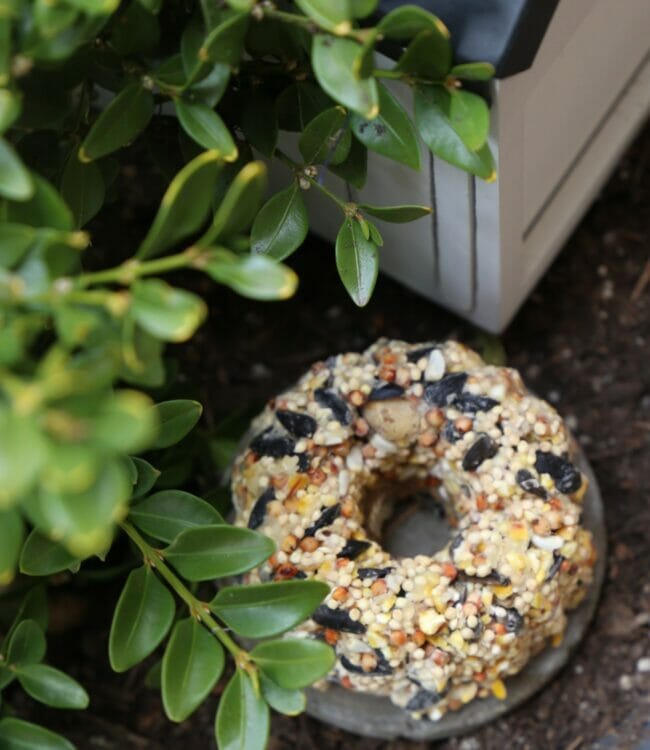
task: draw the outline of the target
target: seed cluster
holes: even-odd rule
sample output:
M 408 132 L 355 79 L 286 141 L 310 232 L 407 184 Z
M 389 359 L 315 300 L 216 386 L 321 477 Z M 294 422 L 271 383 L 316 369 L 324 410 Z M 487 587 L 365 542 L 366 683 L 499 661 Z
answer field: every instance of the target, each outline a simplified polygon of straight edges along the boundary
M 550 405 L 527 392 L 516 370 L 486 365 L 476 353 L 455 342 L 419 345 L 381 339 L 363 353 L 346 353 L 315 364 L 293 388 L 273 399 L 253 424 L 253 439 L 237 459 L 233 475 L 233 491 L 239 522 L 277 539 L 278 551 L 250 577 L 256 581 L 318 578 L 332 587 L 326 601 L 293 635 L 322 638 L 336 649 L 337 662 L 328 679 L 353 690 L 388 696 L 416 718 L 437 719 L 480 696 L 506 697 L 504 678 L 517 672 L 550 641 L 559 644 L 566 624 L 566 611 L 580 603 L 590 582 L 596 555 L 590 534 L 580 526 L 581 504 L 588 483 L 569 460 L 570 439 L 561 419 Z M 392 558 L 370 535 L 374 515 L 381 516 L 381 501 L 373 502 L 373 491 L 388 486 L 415 486 L 443 505 L 455 529 L 450 544 L 431 557 Z

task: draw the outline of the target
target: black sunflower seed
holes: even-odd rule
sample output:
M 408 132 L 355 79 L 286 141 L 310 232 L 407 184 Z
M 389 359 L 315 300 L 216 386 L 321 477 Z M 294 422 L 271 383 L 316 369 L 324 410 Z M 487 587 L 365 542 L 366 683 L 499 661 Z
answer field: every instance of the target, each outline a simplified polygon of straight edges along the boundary
M 359 568 L 357 572 L 359 578 L 364 579 L 372 579 L 383 578 L 395 569 L 392 567 L 386 567 L 384 568 Z
M 487 459 L 495 456 L 498 450 L 497 444 L 486 434 L 481 434 L 466 452 L 462 462 L 462 466 L 465 471 L 474 471 Z
M 298 472 L 304 473 L 308 471 L 310 467 L 311 463 L 311 456 L 306 453 L 295 453 L 298 459 Z
M 404 394 L 405 390 L 402 386 L 392 383 L 388 383 L 372 389 L 368 397 L 368 401 L 376 401 L 389 399 L 399 397 Z
M 462 393 L 457 396 L 453 402 L 454 408 L 465 413 L 476 413 L 480 411 L 489 411 L 499 404 L 497 400 L 484 396 L 466 393 Z
M 449 550 L 452 561 L 454 560 L 454 556 L 455 550 L 463 543 L 463 538 L 462 534 L 457 534 L 452 540 L 450 544 Z
M 299 438 L 307 438 L 312 436 L 317 428 L 317 421 L 309 415 L 287 410 L 277 410 L 276 416 L 285 429 L 294 437 Z
M 326 605 L 320 605 L 314 612 L 311 619 L 319 625 L 338 631 L 356 634 L 362 634 L 366 632 L 366 626 L 360 622 L 352 620 L 346 610 L 339 609 L 334 610 Z
M 555 550 L 553 552 L 553 561 L 549 569 L 547 576 L 545 580 L 548 581 L 552 579 L 558 572 L 565 558 Z
M 305 530 L 304 535 L 305 537 L 314 536 L 317 531 L 331 524 L 339 516 L 341 509 L 341 505 L 338 503 L 325 509 L 312 526 Z
M 268 503 L 275 499 L 275 492 L 273 488 L 269 487 L 262 493 L 256 501 L 252 509 L 248 522 L 248 529 L 256 529 L 263 523 L 266 513 Z
M 393 670 L 381 651 L 378 649 L 374 649 L 377 659 L 377 664 L 374 669 L 367 671 L 360 666 L 353 664 L 344 654 L 340 658 L 341 664 L 348 672 L 370 676 L 376 675 L 379 676 L 388 675 L 392 674 Z
M 442 697 L 439 693 L 421 688 L 408 702 L 406 705 L 406 710 L 415 712 L 427 709 L 438 703 Z
M 291 438 L 274 434 L 271 427 L 265 430 L 254 437 L 250 444 L 250 449 L 260 456 L 269 456 L 275 458 L 280 458 L 287 455 L 291 455 L 294 451 L 295 443 Z
M 424 389 L 424 399 L 428 404 L 440 407 L 450 405 L 462 391 L 468 377 L 466 373 L 461 372 L 446 375 L 438 381 L 426 385 Z
M 377 665 L 373 671 L 374 674 L 387 675 L 392 674 L 393 670 L 388 661 L 382 652 L 378 647 L 374 649 L 378 661 Z
M 366 674 L 366 673 L 361 666 L 353 664 L 345 655 L 341 655 L 340 660 L 341 664 L 348 672 L 356 674 Z
M 355 559 L 367 549 L 371 546 L 370 542 L 363 540 L 359 540 L 349 539 L 341 550 L 337 555 L 338 558 L 347 558 L 351 560 Z
M 322 388 L 314 390 L 314 395 L 315 399 L 319 405 L 330 410 L 337 421 L 344 425 L 348 425 L 352 420 L 352 414 L 345 401 L 333 391 Z
M 416 363 L 422 358 L 429 355 L 431 351 L 438 347 L 434 345 L 430 345 L 422 347 L 413 350 L 407 354 L 407 359 L 409 362 Z
M 566 494 L 574 492 L 580 488 L 582 481 L 580 472 L 567 460 L 552 453 L 538 450 L 536 453 L 535 469 L 540 473 L 547 473 L 552 477 L 558 490 Z
M 523 626 L 524 620 L 523 616 L 514 608 L 508 608 L 503 622 L 507 631 L 516 633 L 520 631 Z
M 547 492 L 539 483 L 537 479 L 533 476 L 531 472 L 525 469 L 521 469 L 517 471 L 516 477 L 516 481 L 523 490 L 543 499 L 547 499 Z
M 450 443 L 455 443 L 462 437 L 463 433 L 458 430 L 455 426 L 454 423 L 448 420 L 443 426 L 440 435 L 442 439 Z

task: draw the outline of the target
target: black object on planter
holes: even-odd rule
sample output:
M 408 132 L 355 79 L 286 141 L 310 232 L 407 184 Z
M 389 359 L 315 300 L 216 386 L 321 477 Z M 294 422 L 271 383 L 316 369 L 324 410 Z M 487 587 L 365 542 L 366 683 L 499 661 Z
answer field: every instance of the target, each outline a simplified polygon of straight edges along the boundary
M 505 78 L 527 69 L 531 66 L 559 0 L 415 0 L 415 4 L 433 13 L 441 19 L 449 29 L 457 63 L 477 61 L 487 61 L 495 66 L 497 78 Z M 381 0 L 378 11 L 382 14 L 407 3 L 400 0 Z

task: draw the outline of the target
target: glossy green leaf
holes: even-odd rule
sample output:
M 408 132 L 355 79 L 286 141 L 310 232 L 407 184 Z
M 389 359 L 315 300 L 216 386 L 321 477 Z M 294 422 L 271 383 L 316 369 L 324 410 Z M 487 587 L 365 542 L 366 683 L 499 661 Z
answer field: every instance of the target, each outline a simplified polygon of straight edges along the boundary
M 451 67 L 452 55 L 451 45 L 447 36 L 439 32 L 435 26 L 430 29 L 421 31 L 417 35 L 409 45 L 398 61 L 396 69 L 400 71 L 428 78 L 438 82 L 443 83 Z
M 337 268 L 341 279 L 346 289 L 355 303 L 361 307 L 366 305 L 370 299 L 375 285 L 378 273 L 378 254 L 376 244 L 365 237 L 358 221 L 348 217 L 337 234 L 335 250 Z
M 375 45 L 377 41 L 378 32 L 372 31 L 363 43 L 356 56 L 353 63 L 352 71 L 356 78 L 369 78 L 373 74 L 375 67 Z
M 175 109 L 182 127 L 189 136 L 201 146 L 206 149 L 210 149 L 218 153 L 220 157 L 226 161 L 235 161 L 238 155 L 237 147 L 228 129 L 219 115 L 211 108 L 200 102 L 193 102 L 178 98 L 175 102 Z
M 183 531 L 187 529 L 209 525 L 223 524 L 224 520 L 212 506 L 203 500 L 189 493 L 178 490 L 164 490 L 146 498 L 131 508 L 130 518 L 134 524 L 148 535 L 168 543 L 172 541 Z
M 24 544 L 20 558 L 20 569 L 22 573 L 33 576 L 47 576 L 64 570 L 75 564 L 77 560 L 65 547 L 51 540 L 36 530 L 32 530 Z
M 130 573 L 119 599 L 115 610 L 109 636 L 109 660 L 114 671 L 123 672 L 140 662 L 154 650 L 167 634 L 172 623 L 175 607 L 173 596 L 159 580 L 149 566 L 144 566 Z
M 231 628 L 239 635 L 249 638 L 264 638 L 285 632 L 306 619 L 322 601 L 329 589 L 327 585 L 318 581 L 287 581 L 254 585 L 222 587 L 210 604 L 211 609 Z
M 349 152 L 351 144 L 351 135 L 347 123 L 347 113 L 343 107 L 337 106 L 320 113 L 309 123 L 299 138 L 299 149 L 304 159 L 307 164 L 322 163 L 338 164 L 345 160 Z
M 9 89 L 0 89 L 0 134 L 4 133 L 13 123 L 20 113 L 21 107 L 21 98 L 19 94 Z
M 8 142 L 0 137 L 0 196 L 16 201 L 26 201 L 34 195 L 34 185 L 31 175 L 14 149 Z
M 473 93 L 461 89 L 450 91 L 448 114 L 450 123 L 465 145 L 472 151 L 478 151 L 486 142 L 489 134 L 490 120 L 489 110 L 487 104 L 483 98 Z
M 74 746 L 67 740 L 61 736 L 35 724 L 11 717 L 0 718 L 0 737 L 2 741 L 2 750 L 75 750 Z
M 369 214 L 375 217 L 391 223 L 403 223 L 410 222 L 431 214 L 432 210 L 429 206 L 413 205 L 387 206 L 374 206 L 366 204 L 359 204 L 359 208 L 365 213 Z
M 48 446 L 34 418 L 15 414 L 0 407 L 0 510 L 14 503 L 31 488 L 48 457 Z
M 350 151 L 345 161 L 337 165 L 329 165 L 328 169 L 335 174 L 358 189 L 362 189 L 365 185 L 367 174 L 367 159 L 368 149 L 358 139 L 353 136 Z
M 220 166 L 220 154 L 215 151 L 205 151 L 183 167 L 171 182 L 164 195 L 158 212 L 146 236 L 138 250 L 137 257 L 146 258 L 158 254 L 199 229 L 205 221 L 210 210 Z
M 132 498 L 138 498 L 143 496 L 151 490 L 161 473 L 159 470 L 143 459 L 139 457 L 132 457 L 131 459 L 136 469 L 137 475 L 132 494 Z
M 282 688 L 267 677 L 264 673 L 260 673 L 260 682 L 262 691 L 262 695 L 271 708 L 280 713 L 290 716 L 294 716 L 298 715 L 304 711 L 306 707 L 306 696 L 302 691 L 297 689 L 291 690 Z
M 72 153 L 66 164 L 62 177 L 61 188 L 61 194 L 73 213 L 76 227 L 82 227 L 96 215 L 103 205 L 105 194 L 104 182 L 100 168 L 94 163 L 82 163 L 77 157 L 76 153 Z
M 46 652 L 46 640 L 42 629 L 37 622 L 31 619 L 25 619 L 18 623 L 8 639 L 6 663 L 14 667 L 40 663 L 44 657 Z
M 415 94 L 415 122 L 422 139 L 435 155 L 466 171 L 489 181 L 495 180 L 496 174 L 493 160 L 487 144 L 477 151 L 470 150 L 450 120 L 451 95 L 441 86 L 417 86 Z
M 262 697 L 256 694 L 249 676 L 238 668 L 228 683 L 220 700 L 215 723 L 215 732 L 219 750 L 262 750 L 266 748 L 269 732 L 270 719 L 268 706 Z
M 352 128 L 355 135 L 366 147 L 396 161 L 403 163 L 414 169 L 420 169 L 420 148 L 415 128 L 410 118 L 401 105 L 385 87 L 378 83 L 379 104 L 380 108 L 378 116 L 371 120 L 365 119 L 357 114 L 352 116 Z
M 214 216 L 212 224 L 198 242 L 198 246 L 206 246 L 211 244 L 221 237 L 227 237 L 240 233 L 249 227 L 256 213 L 266 188 L 266 167 L 260 160 L 247 163 L 239 172 L 229 187 Z
M 35 227 L 46 227 L 67 232 L 74 229 L 74 221 L 72 213 L 67 205 L 58 192 L 48 181 L 33 172 L 31 178 L 35 188 L 33 196 L 29 200 L 10 203 L 7 219 L 12 222 L 19 223 Z
M 298 279 L 295 273 L 289 268 L 263 255 L 237 255 L 225 249 L 214 249 L 208 253 L 202 269 L 216 281 L 228 286 L 240 294 L 253 299 L 264 300 L 286 299 L 293 295 L 297 287 Z
M 366 17 L 375 11 L 378 5 L 378 0 L 349 0 L 352 15 L 356 18 L 364 18 Z
M 154 101 L 152 93 L 143 87 L 139 81 L 129 85 L 120 92 L 103 111 L 94 123 L 83 142 L 79 152 L 79 159 L 85 162 L 92 161 L 115 151 L 132 142 L 146 127 L 153 113 Z
M 249 22 L 249 14 L 234 13 L 212 30 L 201 47 L 198 54 L 199 60 L 203 62 L 224 63 L 236 67 L 241 55 L 244 41 Z
M 487 81 L 494 77 L 495 73 L 495 68 L 491 63 L 483 62 L 476 62 L 474 63 L 466 63 L 453 66 L 450 71 L 451 76 L 462 80 L 479 81 Z
M 308 216 L 300 188 L 294 181 L 289 187 L 273 195 L 261 209 L 254 220 L 251 232 L 251 252 L 255 254 L 264 255 L 279 261 L 284 259 L 293 253 L 304 241 L 309 228 Z
M 165 341 L 180 342 L 188 340 L 207 317 L 207 307 L 202 298 L 193 293 L 174 287 L 159 279 L 151 279 L 137 282 L 132 285 L 132 304 L 131 309 L 134 317 L 141 327 L 152 335 Z
M 351 10 L 349 0 L 295 0 L 297 6 L 321 28 L 341 34 L 347 33 L 351 28 Z
M 211 691 L 221 675 L 225 660 L 223 648 L 217 639 L 202 625 L 195 618 L 187 618 L 176 622 L 163 657 L 161 681 L 162 700 L 166 715 L 170 719 L 177 722 L 183 721 L 196 710 Z
M 388 12 L 378 23 L 377 28 L 384 37 L 402 40 L 410 40 L 420 32 L 435 29 L 443 36 L 449 37 L 449 33 L 446 27 L 436 16 L 416 5 L 405 4 L 397 7 Z
M 20 514 L 14 509 L 7 509 L 5 510 L 0 510 L 0 586 L 10 583 L 13 579 L 24 537 L 24 525 Z
M 188 434 L 200 419 L 202 412 L 202 405 L 196 401 L 180 399 L 161 402 L 154 407 L 159 424 L 158 436 L 151 446 L 152 449 L 158 449 L 167 448 L 177 443 Z
M 267 559 L 274 552 L 275 546 L 272 540 L 251 530 L 227 525 L 218 525 L 189 529 L 182 532 L 164 552 L 165 558 L 182 576 L 191 581 L 199 581 L 235 575 L 251 569 Z
M 319 640 L 290 638 L 266 641 L 255 646 L 250 653 L 252 659 L 268 677 L 280 686 L 286 689 L 297 689 L 305 687 L 328 674 L 335 662 L 335 653 L 327 644 Z
M 92 436 L 104 446 L 119 452 L 133 452 L 145 449 L 149 445 L 157 430 L 157 424 L 155 418 L 155 412 L 151 409 L 152 403 L 149 397 L 138 391 L 123 389 L 115 392 L 101 402 L 93 421 Z
M 359 45 L 351 40 L 320 34 L 314 38 L 312 49 L 312 66 L 317 80 L 327 94 L 344 106 L 370 119 L 376 117 L 379 112 L 379 96 L 376 82 L 373 78 L 359 79 L 353 74 L 353 63 L 359 52 Z
M 55 708 L 78 709 L 84 709 L 88 706 L 89 700 L 88 694 L 78 682 L 59 670 L 44 664 L 31 664 L 17 668 L 17 678 L 23 688 L 31 697 L 40 702 Z

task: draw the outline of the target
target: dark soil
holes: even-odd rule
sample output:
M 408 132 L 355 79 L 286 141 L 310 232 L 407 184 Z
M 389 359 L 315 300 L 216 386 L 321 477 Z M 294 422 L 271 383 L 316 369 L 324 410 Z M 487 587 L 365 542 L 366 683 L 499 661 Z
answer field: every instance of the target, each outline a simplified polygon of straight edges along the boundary
M 500 750 L 504 748 L 576 750 L 580 748 L 650 748 L 650 674 L 641 658 L 650 656 L 650 552 L 647 534 L 650 527 L 650 189 L 650 129 L 633 146 L 548 273 L 502 337 L 509 364 L 521 370 L 529 386 L 555 404 L 579 438 L 597 474 L 605 501 L 609 543 L 608 571 L 599 610 L 585 641 L 558 678 L 527 704 L 473 735 L 436 744 L 438 750 Z M 250 303 L 219 287 L 211 293 L 211 317 L 193 344 L 183 352 L 184 373 L 199 384 L 208 426 L 221 420 L 234 406 L 261 402 L 291 382 L 314 361 L 334 352 L 364 348 L 380 335 L 420 342 L 450 335 L 481 346 L 476 329 L 383 276 L 369 306 L 361 311 L 352 305 L 336 278 L 332 247 L 313 238 L 299 254 L 294 264 L 301 277 L 301 289 L 292 301 L 278 304 Z M 95 584 L 93 602 L 86 592 L 63 585 L 53 593 L 54 632 L 50 639 L 50 660 L 78 677 L 91 692 L 91 709 L 82 713 L 44 711 L 15 695 L 12 701 L 21 713 L 65 733 L 82 750 L 105 749 L 213 748 L 214 698 L 183 726 L 172 725 L 164 718 L 158 694 L 143 687 L 144 666 L 118 676 L 107 667 L 107 630 L 117 593 L 115 585 Z M 402 741 L 384 742 L 354 736 L 304 716 L 294 720 L 274 718 L 270 749 L 329 750 L 422 750 L 427 744 Z M 126 218 L 121 233 L 129 236 L 137 225 Z

